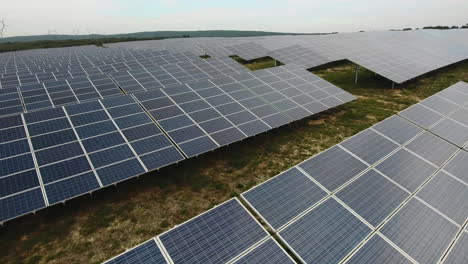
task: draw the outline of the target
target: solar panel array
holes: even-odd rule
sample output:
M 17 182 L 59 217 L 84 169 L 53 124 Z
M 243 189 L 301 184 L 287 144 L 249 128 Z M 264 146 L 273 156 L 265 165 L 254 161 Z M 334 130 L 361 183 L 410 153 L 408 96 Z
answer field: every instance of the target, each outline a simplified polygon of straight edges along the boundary
M 8 220 L 145 173 L 270 130 L 350 101 L 355 97 L 305 70 L 289 66 L 252 72 L 229 57 L 202 59 L 189 52 L 171 53 L 162 51 L 104 49 L 103 53 L 90 47 L 55 50 L 58 54 L 52 55 L 44 51 L 49 57 L 31 52 L 32 56 L 7 57 L 2 78 L 0 119 L 3 126 L 0 130 L 1 166 L 0 180 L 3 191 L 0 197 L 0 223 Z M 39 79 L 37 72 L 51 70 L 49 78 Z M 34 80 L 26 83 L 23 73 L 35 76 Z
M 468 29 L 458 30 L 428 30 L 368 32 L 322 35 L 296 36 L 273 36 L 234 38 L 200 38 L 173 40 L 151 41 L 110 44 L 111 47 L 143 48 L 158 50 L 170 50 L 174 52 L 189 51 L 199 55 L 224 56 L 237 55 L 247 60 L 270 56 L 286 64 L 297 65 L 305 69 L 340 60 L 347 59 L 397 83 L 402 83 L 432 71 L 468 58 Z
M 284 251 L 245 210 L 235 198 L 201 215 L 154 238 L 151 246 L 164 254 L 166 263 L 296 263 L 286 253 L 286 248 L 297 259 L 305 263 L 467 263 L 468 242 L 468 181 L 467 174 L 468 154 L 465 143 L 455 144 L 451 134 L 435 134 L 432 129 L 448 119 L 452 120 L 453 114 L 468 108 L 468 84 L 460 82 L 410 108 L 379 123 L 295 166 L 242 194 L 242 199 L 268 226 L 284 246 Z M 111 260 L 106 263 L 130 263 L 120 260 L 140 254 L 144 244 Z M 441 116 L 437 119 L 426 111 L 435 111 Z M 154 261 L 134 263 L 160 263 Z M 468 115 L 463 115 L 464 120 L 468 120 Z M 139 259 L 147 259 L 144 254 Z

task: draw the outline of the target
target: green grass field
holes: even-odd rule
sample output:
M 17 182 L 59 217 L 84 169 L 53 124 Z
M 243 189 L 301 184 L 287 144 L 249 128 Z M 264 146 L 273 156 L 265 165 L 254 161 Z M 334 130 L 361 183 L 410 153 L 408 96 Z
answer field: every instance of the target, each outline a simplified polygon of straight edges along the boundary
M 360 70 L 358 84 L 354 83 L 353 64 L 344 63 L 315 71 L 318 75 L 357 96 L 357 100 L 301 121 L 243 141 L 207 154 L 123 183 L 71 201 L 7 223 L 0 230 L 0 263 L 98 263 L 105 260 L 205 211 L 213 206 L 239 194 L 286 169 L 431 95 L 459 81 L 468 81 L 468 62 L 464 61 L 390 90 L 391 82 L 364 69 Z M 254 70 L 275 65 L 271 60 L 261 60 L 245 65 Z

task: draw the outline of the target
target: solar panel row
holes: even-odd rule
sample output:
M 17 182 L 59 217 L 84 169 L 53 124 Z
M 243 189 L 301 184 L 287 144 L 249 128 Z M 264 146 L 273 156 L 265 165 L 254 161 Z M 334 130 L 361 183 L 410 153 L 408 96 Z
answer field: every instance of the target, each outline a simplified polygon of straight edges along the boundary
M 177 149 L 131 96 L 121 96 L 102 100 L 34 112 L 2 118 L 1 140 L 2 152 L 0 161 L 1 167 L 2 193 L 0 199 L 0 220 L 4 221 L 92 191 L 176 162 L 184 159 Z
M 8 191 L 0 199 L 1 206 L 5 208 L 0 216 L 0 220 L 4 221 L 139 175 L 215 149 L 303 118 L 354 99 L 355 97 L 306 71 L 282 67 L 251 73 L 237 73 L 231 77 L 225 76 L 155 89 L 124 96 L 114 96 L 103 99 L 104 95 L 109 96 L 119 89 L 104 75 L 85 77 L 18 87 L 27 111 L 50 106 L 54 107 L 4 118 L 26 119 L 20 124 L 0 130 L 2 140 L 1 145 L 5 150 L 1 161 L 5 171 L 0 176 L 6 182 L 5 187 Z M 29 181 L 19 180 L 27 172 Z M 92 97 L 98 101 L 81 102 Z M 137 80 L 149 79 L 139 74 Z M 228 65 L 219 59 L 212 62 Z M 26 149 L 25 142 L 30 142 L 31 147 Z M 33 205 L 25 206 L 32 200 L 36 201 Z M 25 198 L 28 193 L 35 196 Z
M 307 160 L 241 195 L 248 203 L 282 239 L 298 258 L 305 263 L 338 263 L 346 259 L 352 263 L 374 263 L 390 259 L 397 263 L 409 263 L 414 260 L 420 263 L 435 263 L 439 261 L 460 232 L 468 219 L 468 207 L 465 202 L 468 198 L 468 181 L 463 171 L 468 161 L 468 153 L 462 149 L 466 144 L 453 145 L 452 140 L 444 135 L 432 133 L 431 126 L 444 118 L 427 120 L 428 114 L 421 113 L 413 114 L 414 106 L 400 113 L 403 117 L 408 117 L 412 122 L 396 115 Z M 437 109 L 449 109 L 445 117 L 468 106 L 468 99 L 463 96 L 468 90 L 468 84 L 459 83 L 419 103 L 423 105 L 440 99 L 457 98 L 457 102 L 441 101 Z M 466 247 L 460 241 L 448 260 L 465 258 L 458 247 Z M 458 106 L 451 109 L 452 103 Z

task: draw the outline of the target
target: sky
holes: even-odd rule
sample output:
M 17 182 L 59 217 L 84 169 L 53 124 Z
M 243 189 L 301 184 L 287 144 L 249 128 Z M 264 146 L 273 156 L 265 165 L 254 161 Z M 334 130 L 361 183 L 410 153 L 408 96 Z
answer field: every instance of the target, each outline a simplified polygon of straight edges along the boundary
M 442 0 L 438 1 L 426 0 L 260 0 L 89 0 L 0 0 L 0 20 L 4 19 L 7 25 L 4 33 L 4 37 L 13 36 L 53 34 L 108 34 L 150 31 L 179 30 L 183 31 L 200 30 L 253 30 L 304 33 L 329 32 L 347 32 L 398 29 L 409 27 L 421 27 L 431 25 L 463 25 L 468 23 L 466 12 L 468 8 L 468 0 Z

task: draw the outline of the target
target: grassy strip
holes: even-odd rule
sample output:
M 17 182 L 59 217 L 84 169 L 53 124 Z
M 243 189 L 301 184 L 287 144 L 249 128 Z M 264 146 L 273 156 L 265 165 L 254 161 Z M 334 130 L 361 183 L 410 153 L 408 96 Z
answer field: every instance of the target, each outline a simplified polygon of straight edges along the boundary
M 354 84 L 353 65 L 346 63 L 319 70 L 315 73 L 357 96 L 357 100 L 301 121 L 243 141 L 207 154 L 124 183 L 71 201 L 65 206 L 59 205 L 8 223 L 0 230 L 0 263 L 99 263 L 164 231 L 268 179 L 315 154 L 425 98 L 461 80 L 468 81 L 468 62 L 462 62 L 407 84 L 401 89 L 389 89 L 392 83 L 361 68 L 358 84 Z M 252 69 L 273 66 L 275 62 L 266 61 L 247 62 L 246 66 Z

